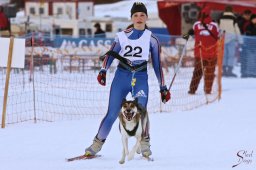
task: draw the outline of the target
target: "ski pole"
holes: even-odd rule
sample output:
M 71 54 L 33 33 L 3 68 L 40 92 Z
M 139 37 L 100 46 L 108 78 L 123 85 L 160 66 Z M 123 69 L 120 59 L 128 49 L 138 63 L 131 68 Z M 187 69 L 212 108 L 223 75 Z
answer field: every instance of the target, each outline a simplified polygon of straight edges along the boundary
M 183 48 L 181 56 L 179 60 L 178 64 L 175 69 L 174 75 L 171 82 L 169 87 L 168 90 L 170 91 L 171 88 L 176 77 L 178 71 L 181 65 L 182 60 L 185 54 L 186 49 L 189 37 L 189 34 L 185 34 L 187 35 L 183 35 L 183 37 L 186 41 L 186 42 Z

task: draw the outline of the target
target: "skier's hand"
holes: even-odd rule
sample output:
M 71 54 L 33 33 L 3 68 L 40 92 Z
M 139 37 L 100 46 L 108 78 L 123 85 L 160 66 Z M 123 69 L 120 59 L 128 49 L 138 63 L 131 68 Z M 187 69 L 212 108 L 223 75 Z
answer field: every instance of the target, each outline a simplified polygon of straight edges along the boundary
M 103 86 L 107 85 L 106 84 L 106 70 L 100 70 L 99 75 L 98 73 L 97 79 L 100 85 L 101 84 Z
M 159 89 L 162 89 L 160 91 L 161 95 L 161 99 L 163 103 L 165 103 L 169 101 L 171 97 L 171 93 L 170 92 L 167 88 L 166 86 L 163 86 Z
M 185 34 L 181 36 L 183 37 L 182 38 L 186 40 L 188 40 L 190 35 L 189 34 Z

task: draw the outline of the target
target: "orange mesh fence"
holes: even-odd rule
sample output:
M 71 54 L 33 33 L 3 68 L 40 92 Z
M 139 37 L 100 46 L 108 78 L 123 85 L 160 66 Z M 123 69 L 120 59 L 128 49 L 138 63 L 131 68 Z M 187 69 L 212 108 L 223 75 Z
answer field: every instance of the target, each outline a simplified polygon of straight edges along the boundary
M 224 53 L 224 48 L 225 34 L 223 34 L 222 36 L 221 34 L 219 41 L 218 40 L 217 55 L 217 59 L 218 73 L 216 73 L 220 76 L 217 77 L 218 87 L 218 97 L 219 101 L 221 99 L 222 89 L 222 82 L 221 84 L 222 76 L 222 69 Z

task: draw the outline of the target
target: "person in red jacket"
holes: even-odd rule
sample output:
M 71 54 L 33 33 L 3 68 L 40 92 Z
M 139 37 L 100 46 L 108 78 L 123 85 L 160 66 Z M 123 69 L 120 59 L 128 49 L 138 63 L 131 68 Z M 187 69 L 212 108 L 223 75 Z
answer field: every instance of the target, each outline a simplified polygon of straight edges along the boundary
M 195 42 L 195 46 L 194 53 L 195 57 L 194 68 L 192 79 L 190 85 L 189 94 L 195 94 L 201 79 L 203 75 L 204 77 L 204 90 L 206 94 L 210 94 L 211 93 L 214 77 L 215 68 L 217 61 L 217 44 L 219 32 L 219 29 L 217 23 L 213 22 L 213 21 L 210 16 L 210 11 L 206 6 L 200 13 L 198 21 L 195 22 L 193 26 L 193 30 L 190 31 L 189 34 L 194 34 Z
M 2 6 L 0 6 L 0 35 L 1 37 L 1 33 L 4 31 L 9 31 L 10 34 L 10 24 L 9 20 L 4 13 L 4 10 Z

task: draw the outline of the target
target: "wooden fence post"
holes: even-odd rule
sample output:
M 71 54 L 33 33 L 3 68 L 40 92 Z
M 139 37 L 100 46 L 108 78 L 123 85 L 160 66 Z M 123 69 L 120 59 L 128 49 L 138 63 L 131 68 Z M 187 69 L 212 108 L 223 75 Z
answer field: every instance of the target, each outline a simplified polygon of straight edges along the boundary
M 2 126 L 0 127 L 5 128 L 6 111 L 7 105 L 8 92 L 9 84 L 10 75 L 11 69 L 12 57 L 13 49 L 14 41 L 14 37 L 12 36 L 10 37 L 9 50 L 8 56 L 7 69 L 6 78 L 5 85 L 4 98 L 3 103 L 2 120 Z

